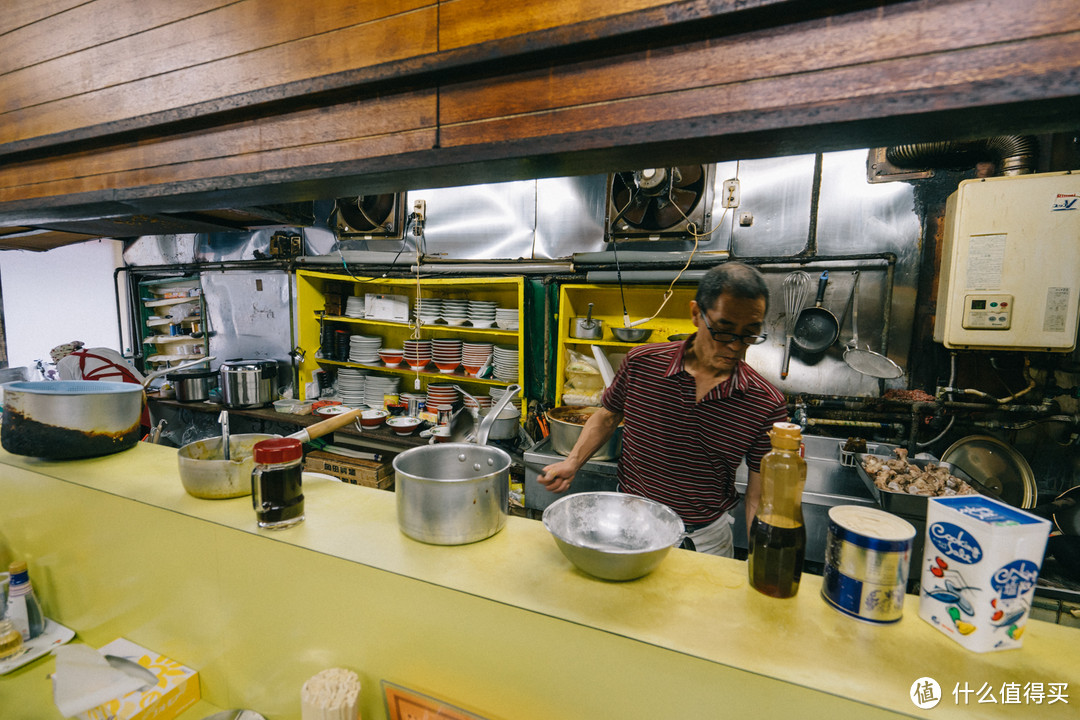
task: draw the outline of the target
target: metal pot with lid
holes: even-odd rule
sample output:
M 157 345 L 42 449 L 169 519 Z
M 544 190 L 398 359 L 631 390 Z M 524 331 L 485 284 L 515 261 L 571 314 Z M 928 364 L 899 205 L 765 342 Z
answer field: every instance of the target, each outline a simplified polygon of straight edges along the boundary
M 171 384 L 175 391 L 177 400 L 181 402 L 197 402 L 204 401 L 209 398 L 212 380 L 219 374 L 209 368 L 191 368 L 167 373 L 165 377 Z
M 235 359 L 223 362 L 219 368 L 219 384 L 222 394 L 223 404 L 229 409 L 244 409 L 266 407 L 276 398 L 278 366 L 275 360 L 253 360 Z

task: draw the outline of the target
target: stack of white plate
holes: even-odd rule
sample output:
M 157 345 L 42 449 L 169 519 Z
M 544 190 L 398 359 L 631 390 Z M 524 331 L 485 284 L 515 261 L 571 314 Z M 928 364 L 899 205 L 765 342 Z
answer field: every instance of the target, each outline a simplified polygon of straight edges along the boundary
M 517 309 L 511 308 L 497 308 L 495 311 L 495 323 L 498 328 L 509 330 L 519 330 L 519 315 Z
M 366 377 L 369 371 L 365 369 L 342 368 L 338 369 L 338 395 L 343 405 L 355 408 L 365 405 Z
M 455 326 L 463 325 L 468 319 L 468 313 L 470 301 L 462 299 L 443 299 L 442 304 L 441 317 L 448 325 Z
M 415 303 L 414 316 L 423 324 L 429 325 L 434 324 L 441 319 L 443 303 L 442 299 L 438 298 L 420 298 Z
M 364 363 L 375 363 L 379 361 L 378 351 L 382 344 L 382 338 L 378 336 L 370 336 L 354 334 L 350 337 L 350 350 L 349 359 L 351 362 Z
M 398 394 L 401 377 L 395 377 L 369 376 L 366 381 L 365 394 L 365 404 L 369 407 L 376 409 L 381 409 L 385 407 L 384 396 L 389 394 L 394 395 Z
M 460 366 L 462 357 L 462 341 L 457 339 L 441 339 L 432 339 L 432 359 L 435 364 L 441 373 L 451 374 Z
M 495 379 L 506 381 L 514 381 L 518 379 L 519 375 L 519 354 L 517 348 L 498 346 L 494 346 L 493 351 L 494 375 Z
M 432 353 L 430 340 L 418 340 L 410 339 L 403 342 L 403 359 L 410 368 L 414 370 L 421 370 L 425 368 L 431 360 Z
M 474 376 L 487 364 L 492 353 L 493 343 L 479 342 L 463 342 L 462 347 L 462 363 L 467 373 Z
M 345 317 L 362 318 L 365 314 L 365 298 L 362 296 L 351 296 L 347 298 L 345 312 Z
M 492 404 L 497 403 L 506 392 L 506 388 L 501 388 L 493 387 L 489 389 L 489 394 Z M 519 409 L 521 409 L 522 403 L 522 396 L 520 390 L 517 395 L 510 402 Z
M 453 406 L 459 401 L 459 394 L 456 388 L 452 384 L 444 383 L 429 383 L 427 387 L 426 408 L 429 412 L 433 412 L 433 409 L 440 406 Z
M 490 328 L 495 323 L 496 315 L 497 303 L 493 301 L 471 300 L 468 303 L 468 309 L 467 316 L 470 323 L 473 327 L 480 328 Z

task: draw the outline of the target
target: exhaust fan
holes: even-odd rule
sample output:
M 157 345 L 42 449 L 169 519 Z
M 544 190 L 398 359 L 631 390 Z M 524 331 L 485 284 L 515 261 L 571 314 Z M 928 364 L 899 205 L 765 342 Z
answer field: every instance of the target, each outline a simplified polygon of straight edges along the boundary
M 339 237 L 390 238 L 401 238 L 403 234 L 404 218 L 404 195 L 395 193 L 368 195 L 340 198 L 335 200 L 334 223 Z
M 711 202 L 714 171 L 714 165 L 687 165 L 613 173 L 610 177 L 608 197 L 607 227 L 610 240 L 617 240 L 689 236 L 688 224 L 693 223 L 698 233 L 707 232 L 711 214 Z

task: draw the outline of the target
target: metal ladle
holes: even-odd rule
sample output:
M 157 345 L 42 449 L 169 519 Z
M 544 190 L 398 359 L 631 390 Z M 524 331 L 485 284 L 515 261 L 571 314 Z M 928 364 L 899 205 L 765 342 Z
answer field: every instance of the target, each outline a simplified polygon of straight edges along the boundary
M 230 440 L 229 419 L 227 410 L 222 410 L 219 416 L 219 421 L 221 425 L 222 433 L 222 442 L 223 460 L 230 461 Z
M 895 362 L 881 354 L 870 350 L 868 346 L 864 349 L 858 347 L 857 324 L 859 270 L 854 270 L 852 306 L 852 337 L 846 345 L 844 360 L 850 367 L 860 373 L 873 377 L 884 379 L 890 379 L 897 378 L 903 375 L 903 371 Z

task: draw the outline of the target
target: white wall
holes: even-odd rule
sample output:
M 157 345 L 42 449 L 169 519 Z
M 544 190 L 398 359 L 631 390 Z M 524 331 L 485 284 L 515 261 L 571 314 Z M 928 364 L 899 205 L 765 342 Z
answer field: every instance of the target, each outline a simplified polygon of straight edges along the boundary
M 55 346 L 75 340 L 82 340 L 89 346 L 110 347 L 126 354 L 128 349 L 120 347 L 113 276 L 114 269 L 123 265 L 122 242 L 103 238 L 41 252 L 21 251 L 0 251 L 0 291 L 2 297 L 9 367 L 32 366 L 37 358 L 49 359 L 49 352 Z M 130 344 L 130 336 L 125 327 L 125 337 Z

